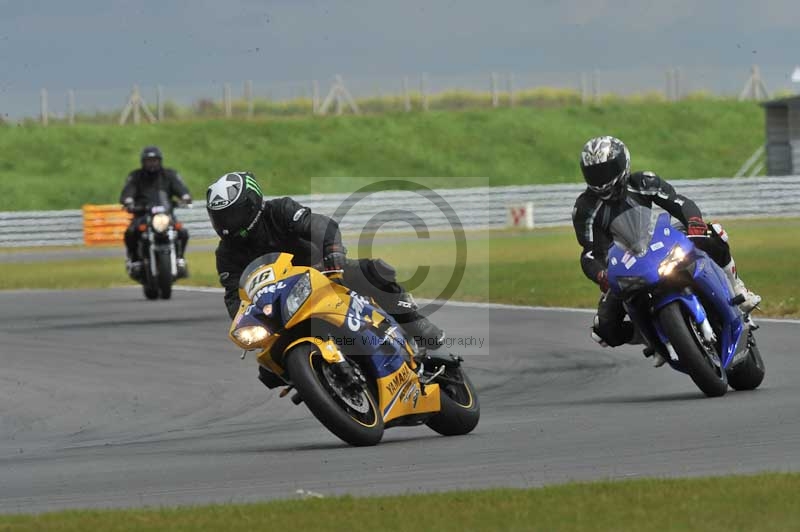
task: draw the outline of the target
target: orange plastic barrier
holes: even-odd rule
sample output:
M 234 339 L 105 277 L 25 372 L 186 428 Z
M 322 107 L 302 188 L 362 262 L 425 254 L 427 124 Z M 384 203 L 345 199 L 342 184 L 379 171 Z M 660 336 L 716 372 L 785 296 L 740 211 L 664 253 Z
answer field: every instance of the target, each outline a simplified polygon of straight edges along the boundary
M 133 215 L 123 210 L 120 204 L 115 205 L 86 205 L 82 206 L 83 216 L 83 227 L 84 243 L 88 246 L 110 244 L 124 244 L 124 233 Z

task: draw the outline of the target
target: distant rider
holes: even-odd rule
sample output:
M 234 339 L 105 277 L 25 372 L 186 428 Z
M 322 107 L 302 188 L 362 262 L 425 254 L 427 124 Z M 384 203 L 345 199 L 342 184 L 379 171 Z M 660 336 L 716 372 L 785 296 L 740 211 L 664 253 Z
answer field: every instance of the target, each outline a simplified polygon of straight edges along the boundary
M 140 154 L 141 168 L 133 170 L 128 176 L 119 200 L 127 211 L 135 214 L 125 233 L 125 241 L 127 252 L 126 264 L 129 276 L 137 280 L 141 274 L 142 258 L 138 256 L 137 244 L 139 237 L 138 227 L 145 219 L 143 212 L 148 205 L 156 205 L 159 201 L 159 191 L 165 192 L 168 199 L 179 198 L 181 204 L 191 204 L 192 199 L 188 189 L 177 171 L 162 166 L 163 156 L 161 150 L 155 146 L 146 146 Z M 185 228 L 177 229 L 179 244 L 177 248 L 177 265 L 180 277 L 186 275 L 186 264 L 184 256 L 189 236 Z
M 220 239 L 216 252 L 216 262 L 220 282 L 225 290 L 224 300 L 231 319 L 236 315 L 240 304 L 238 289 L 241 274 L 250 262 L 261 255 L 274 252 L 286 252 L 294 255 L 293 264 L 315 267 L 325 272 L 341 275 L 343 284 L 362 294 L 373 297 L 380 306 L 397 320 L 407 332 L 428 349 L 436 349 L 443 344 L 445 333 L 420 313 L 414 299 L 396 280 L 395 269 L 381 259 L 347 259 L 338 224 L 329 217 L 315 213 L 288 197 L 266 200 L 252 173 L 246 172 L 231 172 L 222 176 L 207 189 L 207 212 L 213 226 Z
M 732 285 L 735 293 L 744 297 L 744 301 L 740 306 L 743 312 L 750 312 L 760 303 L 761 297 L 747 289 L 739 277 L 730 251 L 727 234 L 718 223 L 708 224 L 703 219 L 700 210 L 692 200 L 677 193 L 669 183 L 650 171 L 630 173 L 630 152 L 621 140 L 609 136 L 591 138 L 583 147 L 580 164 L 587 188 L 576 200 L 572 215 L 576 237 L 582 249 L 580 260 L 584 274 L 599 286 L 602 294 L 592 329 L 592 338 L 602 345 L 615 347 L 632 341 L 635 333 L 633 324 L 624 320 L 626 315 L 621 298 L 609 291 L 607 272 L 607 252 L 613 241 L 610 229 L 611 222 L 623 212 L 637 205 L 650 206 L 654 203 L 684 224 L 688 236 L 698 248 L 704 251 L 724 270 Z M 665 360 L 656 355 L 655 365 L 660 366 Z

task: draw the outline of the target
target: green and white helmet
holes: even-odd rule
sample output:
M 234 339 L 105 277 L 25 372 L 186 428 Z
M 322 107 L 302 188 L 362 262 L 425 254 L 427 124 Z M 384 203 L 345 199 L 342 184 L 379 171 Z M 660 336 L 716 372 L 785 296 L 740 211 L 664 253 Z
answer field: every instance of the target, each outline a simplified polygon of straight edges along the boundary
M 230 172 L 222 176 L 208 187 L 206 197 L 206 206 L 213 228 L 220 237 L 226 239 L 236 237 L 246 238 L 260 217 L 263 207 L 263 195 L 261 189 L 252 173 L 246 172 Z

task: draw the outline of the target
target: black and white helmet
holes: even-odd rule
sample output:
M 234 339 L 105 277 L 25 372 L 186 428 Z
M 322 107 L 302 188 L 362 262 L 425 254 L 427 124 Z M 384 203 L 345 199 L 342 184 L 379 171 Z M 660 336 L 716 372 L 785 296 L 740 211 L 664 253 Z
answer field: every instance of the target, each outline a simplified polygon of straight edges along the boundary
M 207 189 L 206 200 L 206 207 L 213 227 L 220 238 L 240 237 L 245 239 L 260 217 L 263 207 L 263 194 L 252 173 L 246 172 L 231 172 L 222 176 Z
M 600 198 L 606 200 L 620 197 L 626 188 L 630 173 L 630 154 L 624 143 L 615 137 L 608 136 L 594 137 L 586 142 L 582 149 L 580 166 L 585 180 L 589 189 L 596 193 Z

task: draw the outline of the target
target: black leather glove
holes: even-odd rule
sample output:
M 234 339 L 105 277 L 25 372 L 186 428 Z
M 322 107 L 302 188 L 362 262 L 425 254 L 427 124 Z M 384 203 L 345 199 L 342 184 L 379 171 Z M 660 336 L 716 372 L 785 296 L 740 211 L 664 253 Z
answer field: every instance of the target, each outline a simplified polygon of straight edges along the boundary
M 346 262 L 346 254 L 342 251 L 338 250 L 336 251 L 332 251 L 323 257 L 323 271 L 326 273 L 342 273 Z

